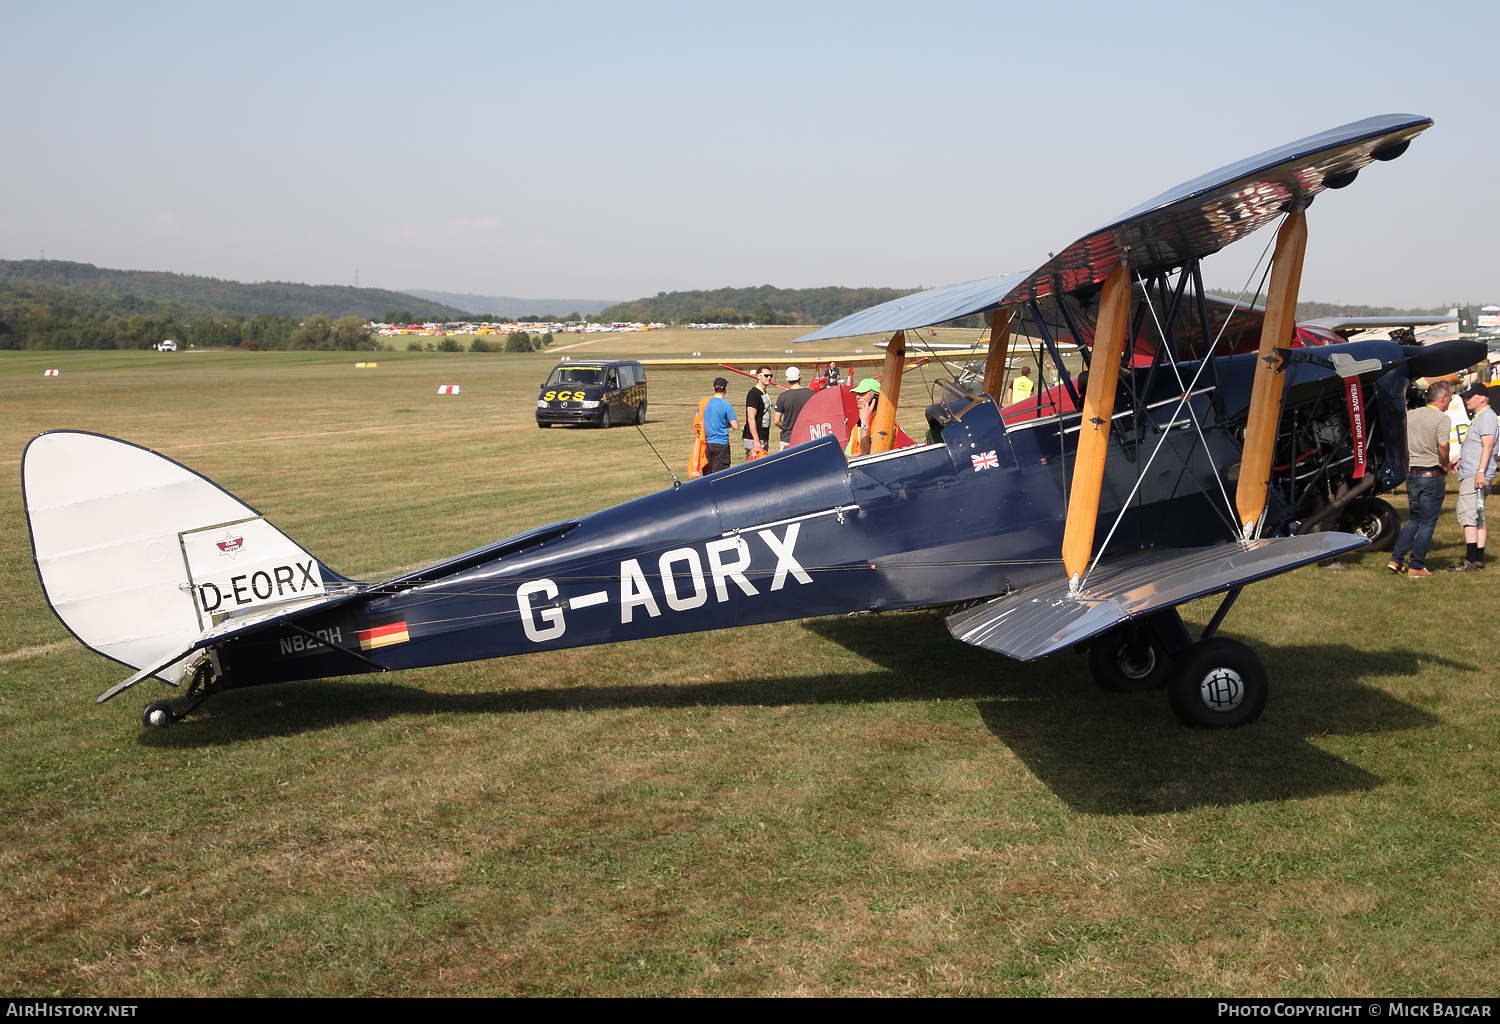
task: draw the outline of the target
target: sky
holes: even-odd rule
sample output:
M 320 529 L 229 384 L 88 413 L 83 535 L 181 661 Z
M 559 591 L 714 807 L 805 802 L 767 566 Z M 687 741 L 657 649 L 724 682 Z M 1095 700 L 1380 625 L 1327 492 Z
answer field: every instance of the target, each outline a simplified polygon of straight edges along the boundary
M 1417 113 L 1437 122 L 1397 161 L 1370 166 L 1352 187 L 1322 195 L 1311 209 L 1302 298 L 1403 308 L 1500 301 L 1494 186 L 1500 166 L 1500 106 L 1487 13 L 1478 3 L 995 3 L 513 4 L 34 4 L 0 0 L 7 44 L 0 70 L 8 144 L 0 158 L 0 259 L 46 258 L 255 281 L 280 280 L 503 295 L 627 299 L 664 291 L 731 286 L 932 286 L 1036 267 L 1078 237 L 1181 181 L 1287 142 L 1378 113 Z M 1209 286 L 1241 286 L 1265 243 L 1260 233 L 1204 262 Z

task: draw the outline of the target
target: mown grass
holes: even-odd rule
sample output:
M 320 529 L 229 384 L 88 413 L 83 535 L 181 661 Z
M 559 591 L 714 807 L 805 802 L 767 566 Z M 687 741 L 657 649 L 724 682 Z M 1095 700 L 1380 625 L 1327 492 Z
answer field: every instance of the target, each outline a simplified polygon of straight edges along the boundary
M 17 471 L 23 443 L 38 430 L 72 426 L 115 434 L 164 451 L 227 486 L 341 571 L 374 576 L 660 488 L 667 476 L 634 431 L 536 430 L 530 404 L 553 356 L 381 354 L 378 371 L 354 370 L 354 357 L 278 353 L 0 355 L 4 640 L 0 647 L 0 988 L 9 994 L 1351 994 L 1494 994 L 1499 973 L 1494 582 L 1488 573 L 1416 581 L 1388 577 L 1381 554 L 1349 557 L 1349 573 L 1309 569 L 1247 589 L 1224 629 L 1262 652 L 1274 683 L 1270 708 L 1255 726 L 1220 734 L 1179 728 L 1160 694 L 1103 694 L 1075 655 L 1024 666 L 954 642 L 935 618 L 906 615 L 811 620 L 366 678 L 319 681 L 223 694 L 168 731 L 141 731 L 139 707 L 166 689 L 154 683 L 100 708 L 91 701 L 123 672 L 77 646 L 43 604 L 31 564 Z M 654 371 L 648 434 L 680 472 L 704 371 Z M 632 339 L 630 355 L 776 357 L 782 338 L 668 333 Z M 1463 551 L 1448 515 L 1430 563 L 1442 567 Z M 437 383 L 462 383 L 463 397 L 438 398 Z

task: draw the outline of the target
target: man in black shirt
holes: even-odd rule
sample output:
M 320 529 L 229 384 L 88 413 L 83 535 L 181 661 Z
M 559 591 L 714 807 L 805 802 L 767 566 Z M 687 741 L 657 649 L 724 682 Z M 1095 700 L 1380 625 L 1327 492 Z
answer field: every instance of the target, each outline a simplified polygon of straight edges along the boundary
M 774 421 L 780 429 L 780 446 L 778 450 L 783 450 L 791 445 L 791 435 L 796 419 L 802 408 L 814 393 L 809 388 L 800 385 L 800 370 L 795 366 L 789 366 L 784 373 L 789 388 L 778 396 L 774 408 Z
M 747 458 L 752 451 L 761 450 L 769 453 L 769 436 L 771 424 L 771 404 L 768 400 L 767 393 L 773 378 L 773 372 L 770 366 L 761 366 L 756 373 L 756 383 L 749 389 L 746 399 L 746 421 L 743 430 L 744 447 Z

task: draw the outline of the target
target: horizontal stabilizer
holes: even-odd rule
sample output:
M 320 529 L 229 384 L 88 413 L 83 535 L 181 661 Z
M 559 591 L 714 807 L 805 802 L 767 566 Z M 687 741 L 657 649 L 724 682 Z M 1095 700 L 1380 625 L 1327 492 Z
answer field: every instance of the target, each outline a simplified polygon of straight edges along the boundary
M 295 618 L 336 606 L 360 595 L 360 591 L 351 587 L 336 593 L 287 604 L 272 611 L 253 612 L 244 616 L 224 621 L 204 632 L 186 645 L 158 655 L 157 659 L 96 698 L 96 704 L 101 704 L 152 676 L 173 680 L 180 678 L 196 653 L 218 644 L 286 623 Z
M 1099 563 L 1079 596 L 1069 596 L 1069 581 L 1061 576 L 947 617 L 948 629 L 957 639 L 1028 662 L 1081 643 L 1124 622 L 1231 589 L 1363 547 L 1368 539 L 1354 535 L 1333 532 L 1231 543 L 1202 548 L 1143 551 Z

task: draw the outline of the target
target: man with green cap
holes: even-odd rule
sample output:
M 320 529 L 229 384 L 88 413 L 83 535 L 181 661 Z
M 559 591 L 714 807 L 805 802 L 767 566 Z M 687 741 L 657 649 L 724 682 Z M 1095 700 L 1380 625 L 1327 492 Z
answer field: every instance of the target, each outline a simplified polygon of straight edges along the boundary
M 850 432 L 850 438 L 846 450 L 846 456 L 851 457 L 871 453 L 871 428 L 880 394 L 880 383 L 872 378 L 866 378 L 857 386 L 852 389 L 858 405 L 858 422 Z

